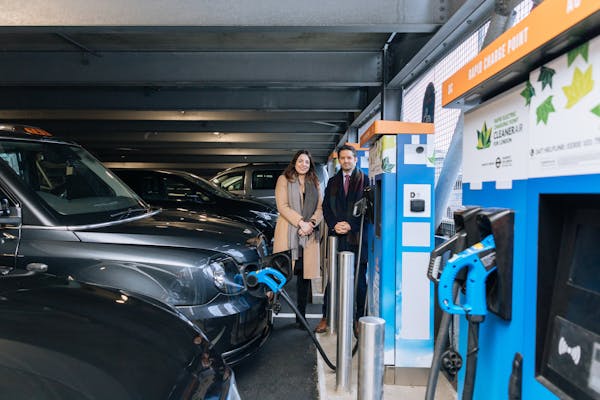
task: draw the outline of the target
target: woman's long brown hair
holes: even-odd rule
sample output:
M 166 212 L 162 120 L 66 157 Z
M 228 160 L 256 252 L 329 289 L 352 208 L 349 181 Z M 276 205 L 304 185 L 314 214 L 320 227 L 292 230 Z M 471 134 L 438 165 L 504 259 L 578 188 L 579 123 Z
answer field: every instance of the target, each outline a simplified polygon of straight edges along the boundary
M 304 149 L 305 150 L 299 150 L 294 156 L 284 171 L 283 175 L 284 174 L 288 181 L 292 182 L 296 179 L 298 175 L 296 170 L 295 165 L 300 155 L 305 154 L 309 158 L 310 162 L 310 168 L 306 174 L 306 178 L 313 183 L 315 187 L 319 188 L 319 180 L 316 174 L 316 169 L 311 155 L 309 151 Z

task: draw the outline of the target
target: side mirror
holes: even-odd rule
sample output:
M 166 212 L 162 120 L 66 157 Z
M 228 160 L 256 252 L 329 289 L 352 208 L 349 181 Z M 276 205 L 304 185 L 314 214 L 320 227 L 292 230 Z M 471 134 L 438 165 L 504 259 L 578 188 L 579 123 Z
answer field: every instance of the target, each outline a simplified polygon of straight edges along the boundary
M 21 208 L 17 206 L 9 207 L 7 198 L 0 200 L 0 226 L 6 226 L 4 225 L 13 226 L 17 226 L 21 225 L 22 220 L 21 213 Z

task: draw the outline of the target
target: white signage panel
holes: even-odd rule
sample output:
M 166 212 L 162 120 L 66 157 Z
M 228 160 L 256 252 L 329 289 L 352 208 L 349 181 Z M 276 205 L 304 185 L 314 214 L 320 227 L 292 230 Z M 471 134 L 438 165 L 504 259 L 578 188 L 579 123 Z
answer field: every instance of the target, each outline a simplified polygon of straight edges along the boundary
M 600 173 L 600 38 L 596 38 L 531 72 L 529 82 L 523 95 L 530 98 L 531 105 L 530 110 L 529 176 L 533 178 L 538 177 L 561 176 Z
M 520 94 L 526 86 L 524 84 L 516 87 L 465 114 L 463 140 L 463 182 L 479 184 L 483 182 L 504 182 L 527 178 L 528 148 L 529 141 L 527 135 L 529 113 L 525 100 Z
M 382 173 L 396 173 L 397 152 L 396 141 L 396 135 L 383 135 L 375 141 L 369 151 L 369 178 L 372 178 Z

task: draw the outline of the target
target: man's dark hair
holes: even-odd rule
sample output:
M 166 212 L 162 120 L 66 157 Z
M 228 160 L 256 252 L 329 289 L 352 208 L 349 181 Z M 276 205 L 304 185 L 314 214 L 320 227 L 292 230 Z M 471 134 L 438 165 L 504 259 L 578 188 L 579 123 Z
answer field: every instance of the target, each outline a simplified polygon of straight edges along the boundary
M 341 151 L 346 150 L 351 151 L 354 157 L 357 157 L 357 153 L 355 148 L 352 146 L 345 144 L 341 146 L 337 150 L 338 156 Z

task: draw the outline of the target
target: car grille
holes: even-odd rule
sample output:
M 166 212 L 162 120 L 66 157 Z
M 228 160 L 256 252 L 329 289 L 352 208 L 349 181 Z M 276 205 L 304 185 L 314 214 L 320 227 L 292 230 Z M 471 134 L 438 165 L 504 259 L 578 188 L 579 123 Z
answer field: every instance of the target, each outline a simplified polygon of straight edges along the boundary
M 257 244 L 257 249 L 258 253 L 261 258 L 267 256 L 269 252 L 266 237 L 262 234 L 259 235 L 260 240 L 258 246 Z

